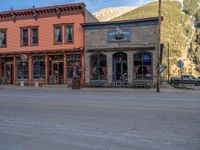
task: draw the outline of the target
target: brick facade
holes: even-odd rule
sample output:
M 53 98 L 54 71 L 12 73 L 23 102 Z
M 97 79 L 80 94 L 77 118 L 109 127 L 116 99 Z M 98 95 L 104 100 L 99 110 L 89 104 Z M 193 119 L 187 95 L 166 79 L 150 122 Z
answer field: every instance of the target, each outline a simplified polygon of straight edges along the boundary
M 67 58 L 73 57 L 80 57 L 81 67 L 82 72 L 81 77 L 82 83 L 84 83 L 84 31 L 81 25 L 85 22 L 86 18 L 86 11 L 84 2 L 77 4 L 71 4 L 48 7 L 40 8 L 35 8 L 24 10 L 14 10 L 6 12 L 0 12 L 0 30 L 5 28 L 7 33 L 6 38 L 7 42 L 6 47 L 0 47 L 0 76 L 2 80 L 6 80 L 3 84 L 18 84 L 22 80 L 17 79 L 17 74 L 19 66 L 17 68 L 17 60 L 21 58 L 23 54 L 27 57 L 28 67 L 28 78 L 24 80 L 25 84 L 30 85 L 37 81 L 43 84 L 50 84 L 51 80 L 50 77 L 53 73 L 52 74 L 52 69 L 54 70 L 59 68 L 61 74 L 60 81 L 55 82 L 61 84 L 71 84 L 71 79 L 68 79 L 68 70 L 67 72 L 68 65 Z M 30 30 L 28 30 L 29 39 L 28 42 L 28 46 L 21 46 L 21 34 L 20 32 L 22 28 L 30 28 L 33 27 L 38 27 L 38 44 L 33 47 L 30 43 Z M 37 57 L 42 56 L 43 62 L 45 62 L 45 69 L 43 68 L 45 72 L 45 79 L 34 79 L 33 76 L 34 72 L 33 63 L 33 57 Z M 60 44 L 54 44 L 54 25 L 62 25 L 62 36 L 63 42 Z M 65 25 L 69 24 L 73 26 L 73 43 L 64 43 L 65 35 Z M 57 57 L 61 57 L 58 61 Z

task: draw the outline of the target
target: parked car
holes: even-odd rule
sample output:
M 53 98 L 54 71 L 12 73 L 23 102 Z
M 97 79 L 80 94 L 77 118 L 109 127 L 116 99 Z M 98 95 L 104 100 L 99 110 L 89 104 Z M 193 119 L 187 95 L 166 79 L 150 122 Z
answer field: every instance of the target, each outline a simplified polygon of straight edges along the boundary
M 173 77 L 171 78 L 170 83 L 177 85 L 182 84 L 194 84 L 196 86 L 200 86 L 200 78 L 195 78 L 194 76 L 190 75 L 182 75 L 182 77 L 177 78 L 179 77 Z

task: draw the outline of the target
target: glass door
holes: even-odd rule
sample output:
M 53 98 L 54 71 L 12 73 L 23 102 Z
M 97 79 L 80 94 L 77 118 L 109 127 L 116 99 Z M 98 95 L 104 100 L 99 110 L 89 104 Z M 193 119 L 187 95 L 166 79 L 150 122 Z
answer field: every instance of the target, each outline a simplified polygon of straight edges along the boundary
M 113 82 L 114 86 L 120 87 L 124 87 L 128 85 L 128 73 L 127 58 L 127 54 L 123 52 L 118 52 L 113 55 Z
M 112 67 L 114 67 L 113 74 L 113 80 L 116 81 L 120 82 L 124 82 L 128 80 L 127 77 L 127 63 L 125 62 L 114 62 L 114 66 Z
M 64 70 L 63 66 L 63 62 L 53 62 L 52 65 L 52 72 L 55 77 L 56 82 L 55 80 L 56 84 L 63 84 L 64 83 L 63 80 L 64 75 L 63 72 L 63 68 Z
M 14 77 L 13 70 L 13 64 L 11 63 L 6 63 L 5 66 L 6 80 L 6 84 L 13 84 Z

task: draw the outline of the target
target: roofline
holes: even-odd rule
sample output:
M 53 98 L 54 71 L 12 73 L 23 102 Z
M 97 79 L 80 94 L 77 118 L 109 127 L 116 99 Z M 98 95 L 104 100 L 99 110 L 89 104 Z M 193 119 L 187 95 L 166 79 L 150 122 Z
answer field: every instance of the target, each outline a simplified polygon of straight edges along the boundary
M 116 21 L 112 21 L 100 22 L 96 22 L 86 23 L 82 24 L 83 27 L 90 26 L 106 25 L 118 24 L 131 23 L 143 22 L 148 21 L 158 21 L 159 19 L 159 17 L 149 17 L 151 18 L 146 18 L 136 19 L 128 20 Z M 161 20 L 163 20 L 163 17 L 161 17 Z
M 82 2 L 83 3 L 73 3 L 69 4 L 57 5 L 53 6 L 41 7 L 36 8 L 22 9 L 14 10 L 4 11 L 0 12 L 0 16 L 2 14 L 6 14 L 15 13 L 28 11 L 35 10 L 51 9 L 62 7 L 78 6 L 86 7 L 86 4 Z

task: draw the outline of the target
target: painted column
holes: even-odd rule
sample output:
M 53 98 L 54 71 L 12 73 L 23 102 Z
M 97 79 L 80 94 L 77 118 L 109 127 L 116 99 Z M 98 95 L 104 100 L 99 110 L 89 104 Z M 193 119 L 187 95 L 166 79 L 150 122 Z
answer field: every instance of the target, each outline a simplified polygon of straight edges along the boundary
M 30 86 L 32 83 L 33 77 L 32 64 L 32 55 L 29 55 L 28 60 L 28 82 Z
M 45 84 L 47 85 L 49 84 L 48 80 L 49 82 L 49 65 L 48 56 L 49 55 L 45 54 Z
M 63 71 L 64 69 L 64 83 L 66 86 L 67 82 L 67 57 L 65 52 L 64 54 L 64 66 L 63 64 L 64 68 Z
M 85 55 L 85 61 L 86 59 L 85 64 L 85 84 L 88 85 L 89 85 L 90 79 L 90 54 L 86 52 Z
M 13 84 L 16 85 L 16 66 L 17 68 L 16 63 L 16 56 L 14 54 L 13 59 Z
M 3 75 L 5 79 L 6 77 L 6 64 L 4 62 L 3 66 L 4 64 L 4 75 Z
M 156 88 L 157 80 L 157 64 L 158 58 L 157 57 L 158 53 L 157 55 L 158 52 L 157 47 L 153 52 L 149 51 L 151 54 L 152 52 L 152 58 L 153 62 L 152 60 L 153 64 L 153 83 Z
M 85 83 L 85 67 L 84 54 L 84 49 L 81 53 L 81 77 L 82 83 Z
M 0 77 L 2 77 L 2 63 L 0 63 Z
M 112 79 L 113 69 L 112 71 L 113 67 L 112 58 L 112 54 L 113 53 L 109 52 L 107 54 L 107 65 L 108 79 L 108 83 L 111 87 L 112 83 Z
M 128 68 L 128 82 L 129 86 L 131 86 L 133 81 L 133 54 L 131 52 L 127 52 L 127 56 L 128 58 L 127 62 Z

